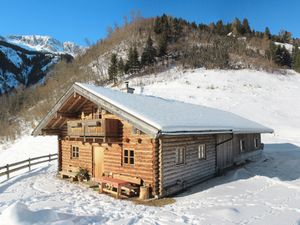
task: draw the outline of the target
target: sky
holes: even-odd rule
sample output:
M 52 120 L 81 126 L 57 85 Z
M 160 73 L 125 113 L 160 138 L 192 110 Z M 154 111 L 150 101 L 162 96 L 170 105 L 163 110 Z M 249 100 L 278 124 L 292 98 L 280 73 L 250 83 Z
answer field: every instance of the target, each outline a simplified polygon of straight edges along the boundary
M 129 20 L 131 12 L 140 12 L 143 17 L 151 17 L 161 15 L 164 13 L 199 23 L 206 23 L 215 22 L 220 19 L 226 22 L 230 22 L 236 17 L 242 19 L 246 17 L 253 29 L 263 31 L 267 25 L 273 33 L 277 33 L 282 29 L 291 31 L 294 37 L 300 37 L 300 18 L 299 14 L 300 4 L 299 0 L 235 0 L 47 0 L 1 0 L 0 27 L 0 35 L 4 36 L 14 34 L 27 34 L 49 35 L 61 41 L 72 41 L 81 45 L 86 45 L 88 40 L 93 43 L 107 35 L 107 28 L 116 24 L 121 25 L 126 15 Z

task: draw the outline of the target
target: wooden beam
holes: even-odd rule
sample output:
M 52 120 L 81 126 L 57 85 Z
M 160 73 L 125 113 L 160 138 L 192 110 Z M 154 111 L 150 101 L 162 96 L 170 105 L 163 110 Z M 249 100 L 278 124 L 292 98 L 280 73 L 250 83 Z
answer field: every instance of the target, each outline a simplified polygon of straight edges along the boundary
M 47 134 L 51 135 L 51 134 L 55 135 L 60 133 L 62 131 L 59 129 L 53 129 L 49 128 L 51 129 L 42 129 L 42 132 L 43 134 Z
M 60 128 L 62 128 L 67 120 L 67 118 L 63 118 L 63 121 L 59 127 Z
M 63 117 L 59 117 L 52 125 L 51 128 L 53 128 L 61 121 Z
M 59 111 L 55 114 L 59 117 L 70 118 L 76 118 L 78 114 L 77 112 L 65 112 Z
M 77 105 L 77 109 L 80 109 L 84 104 L 88 102 L 88 100 L 86 98 L 78 107 Z
M 74 100 L 72 104 L 66 109 L 66 111 L 70 111 L 81 99 L 81 96 L 78 97 L 78 98 Z

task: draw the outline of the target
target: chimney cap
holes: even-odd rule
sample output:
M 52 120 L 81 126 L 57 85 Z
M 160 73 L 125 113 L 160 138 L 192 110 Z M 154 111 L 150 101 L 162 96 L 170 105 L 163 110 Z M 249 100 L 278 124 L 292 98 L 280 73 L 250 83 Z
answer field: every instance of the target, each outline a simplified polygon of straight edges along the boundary
M 125 81 L 124 84 L 125 82 L 125 88 L 122 88 L 121 90 L 126 92 L 129 93 L 133 94 L 135 89 L 130 87 L 129 86 L 129 81 Z

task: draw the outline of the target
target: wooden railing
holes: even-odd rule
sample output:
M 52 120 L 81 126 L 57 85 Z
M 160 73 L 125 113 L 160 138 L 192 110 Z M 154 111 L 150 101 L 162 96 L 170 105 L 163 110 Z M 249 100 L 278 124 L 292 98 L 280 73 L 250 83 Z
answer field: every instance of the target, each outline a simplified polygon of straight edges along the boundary
M 67 123 L 68 135 L 71 136 L 105 136 L 105 129 L 104 131 L 105 125 L 104 126 L 105 120 L 99 119 L 87 119 L 85 120 L 80 120 L 68 121 Z
M 41 156 L 33 158 L 32 158 L 14 163 L 8 164 L 5 166 L 1 166 L 0 169 L 0 178 L 1 176 L 5 176 L 7 177 L 7 181 L 10 177 L 10 174 L 19 170 L 27 168 L 28 168 L 30 172 L 32 166 L 47 162 L 50 162 L 58 159 L 57 154 L 50 154 L 48 155 Z
M 91 119 L 77 120 L 73 120 L 67 121 L 67 132 L 68 136 L 73 137 L 116 137 L 121 136 L 120 132 L 119 131 L 119 120 L 105 118 L 107 119 Z

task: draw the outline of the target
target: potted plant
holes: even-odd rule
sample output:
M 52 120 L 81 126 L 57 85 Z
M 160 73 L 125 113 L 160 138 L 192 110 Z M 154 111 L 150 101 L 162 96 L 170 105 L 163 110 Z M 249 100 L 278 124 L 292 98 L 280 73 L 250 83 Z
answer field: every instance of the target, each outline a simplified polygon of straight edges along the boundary
M 81 168 L 80 166 L 79 171 L 77 175 L 79 181 L 82 182 L 83 180 L 87 180 L 88 181 L 90 177 L 89 175 L 89 171 L 85 168 Z

